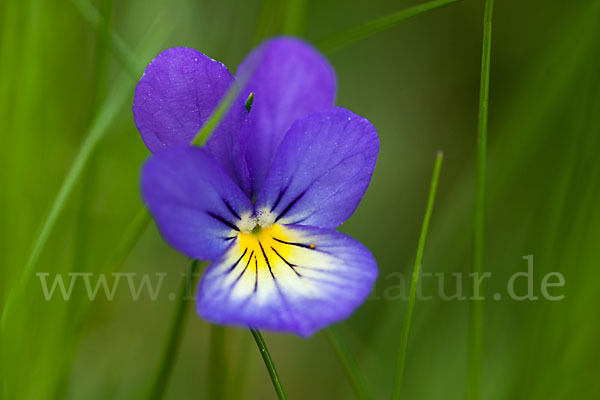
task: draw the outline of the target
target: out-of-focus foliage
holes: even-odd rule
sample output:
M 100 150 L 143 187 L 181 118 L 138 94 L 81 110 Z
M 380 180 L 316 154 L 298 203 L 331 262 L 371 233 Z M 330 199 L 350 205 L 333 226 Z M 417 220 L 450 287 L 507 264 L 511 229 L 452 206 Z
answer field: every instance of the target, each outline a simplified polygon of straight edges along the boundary
M 486 286 L 483 388 L 484 399 L 600 398 L 599 336 L 600 224 L 600 77 L 600 4 L 596 1 L 497 0 L 493 20 L 485 269 L 493 274 Z M 407 289 L 436 150 L 444 149 L 445 159 L 422 272 L 445 273 L 449 293 L 451 272 L 466 274 L 471 268 L 476 124 L 480 66 L 483 1 L 464 0 L 417 17 L 391 29 L 327 54 L 339 76 L 338 104 L 368 118 L 378 128 L 382 149 L 373 181 L 357 212 L 341 229 L 369 246 L 378 261 L 381 274 L 372 297 L 341 327 L 377 399 L 389 397 L 406 301 L 398 299 L 398 273 L 404 274 Z M 37 233 L 80 146 L 106 102 L 124 91 L 129 99 L 106 124 L 106 129 L 35 267 L 35 273 L 101 272 L 141 205 L 138 190 L 139 168 L 148 154 L 134 126 L 130 108 L 134 82 L 107 49 L 111 37 L 104 29 L 93 30 L 70 1 L 4 0 L 0 3 L 0 299 L 3 303 L 21 275 Z M 119 271 L 142 273 L 168 272 L 156 302 L 144 294 L 134 302 L 123 284 L 111 302 L 102 297 L 90 303 L 82 286 L 76 286 L 72 301 L 45 301 L 38 276 L 32 276 L 0 341 L 1 392 L 6 399 L 68 399 L 144 398 L 149 391 L 175 305 L 166 294 L 177 292 L 188 261 L 165 244 L 151 223 Z M 98 0 L 93 4 L 110 22 L 110 29 L 124 40 L 144 66 L 161 50 L 173 46 L 191 46 L 234 68 L 261 38 L 289 32 L 315 42 L 370 20 L 418 3 L 413 1 L 280 1 Z M 406 367 L 405 398 L 460 399 L 466 394 L 468 301 L 444 301 L 436 296 L 416 304 Z M 352 391 L 322 333 L 308 339 L 266 333 L 266 338 L 290 398 L 350 398 Z M 227 398 L 274 398 L 273 388 L 247 330 L 226 329 L 227 363 L 222 372 Z M 166 397 L 176 399 L 207 397 L 209 324 L 191 315 Z M 553 270 L 565 276 L 564 300 L 513 301 L 504 295 L 509 276 L 528 267 L 522 256 L 534 256 L 534 289 L 539 297 L 542 277 Z M 437 280 L 424 277 L 422 288 L 424 294 L 437 293 Z M 527 289 L 523 280 L 516 286 L 520 294 Z M 499 302 L 492 299 L 494 292 L 505 296 Z

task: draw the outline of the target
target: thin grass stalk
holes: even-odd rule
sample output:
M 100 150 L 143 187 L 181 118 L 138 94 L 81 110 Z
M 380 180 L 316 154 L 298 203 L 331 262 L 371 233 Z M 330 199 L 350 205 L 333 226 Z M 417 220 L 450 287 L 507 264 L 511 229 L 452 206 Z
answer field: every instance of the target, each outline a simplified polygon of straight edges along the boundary
M 91 204 L 94 198 L 95 192 L 97 169 L 97 156 L 94 154 L 82 173 L 81 186 L 81 192 L 79 201 L 77 221 L 75 231 L 75 243 L 73 255 L 72 271 L 77 272 L 83 271 L 86 263 L 89 249 L 88 242 L 90 232 L 87 228 L 91 221 Z M 95 49 L 95 56 L 97 66 L 93 74 L 94 86 L 94 93 L 93 110 L 97 110 L 101 105 L 106 93 L 106 83 L 110 58 L 111 36 L 110 23 L 113 5 L 113 0 L 103 0 L 99 3 L 101 13 L 107 22 L 96 30 Z M 75 301 L 70 304 L 71 308 L 76 310 L 81 302 Z
M 426 211 L 422 225 L 415 261 L 411 283 L 408 303 L 404 321 L 400 345 L 395 384 L 393 389 L 392 398 L 394 400 L 400 399 L 402 390 L 407 353 L 413 314 L 422 266 L 423 255 L 426 242 L 427 234 L 434 205 L 437 188 L 443 160 L 443 153 L 439 151 L 436 157 L 433 174 L 431 182 Z
M 426 3 L 407 8 L 367 22 L 363 24 L 339 33 L 333 35 L 317 42 L 316 46 L 324 52 L 327 53 L 335 51 L 373 35 L 382 32 L 395 26 L 411 18 L 427 12 L 450 4 L 460 0 L 435 0 Z
M 216 400 L 221 400 L 225 398 L 225 392 L 227 387 L 229 386 L 227 380 L 228 373 L 226 343 L 226 327 L 212 324 L 210 328 L 209 365 L 208 370 L 208 398 Z
M 189 295 L 192 291 L 197 275 L 198 267 L 200 262 L 197 260 L 192 260 L 186 274 L 186 278 L 181 287 L 176 310 L 171 322 L 163 354 L 153 381 L 150 397 L 151 400 L 159 400 L 163 398 L 175 363 L 183 334 L 188 313 L 189 305 L 192 301 Z
M 481 70 L 477 139 L 476 193 L 475 204 L 473 262 L 473 272 L 476 277 L 481 277 L 484 271 L 484 253 L 485 201 L 487 157 L 488 110 L 491 48 L 493 0 L 485 0 Z M 481 398 L 481 378 L 483 343 L 483 301 L 474 300 L 470 303 L 469 316 L 469 362 L 467 398 L 471 400 L 477 400 Z M 473 285 L 472 293 L 473 297 L 483 296 L 484 288 Z
M 243 398 L 246 392 L 248 377 L 248 371 L 251 367 L 250 363 L 251 347 L 251 338 L 246 335 L 242 335 L 239 339 L 238 347 L 240 352 L 235 361 L 235 368 L 233 365 L 232 368 L 235 372 L 232 374 L 231 381 L 236 383 L 233 385 L 229 385 L 226 389 L 226 398 L 231 399 L 229 398 L 238 399 Z
M 355 358 L 341 335 L 337 326 L 334 325 L 323 331 L 325 335 L 335 352 L 337 357 L 345 372 L 357 398 L 361 400 L 367 400 L 371 399 L 364 377 L 361 372 L 357 362 Z
M 288 35 L 302 36 L 305 29 L 307 6 L 307 0 L 288 0 L 283 21 L 282 33 Z
M 39 260 L 42 251 L 58 218 L 65 206 L 67 201 L 90 158 L 93 152 L 120 110 L 125 106 L 129 93 L 133 86 L 125 84 L 118 90 L 104 104 L 95 120 L 62 184 L 49 212 L 37 236 L 20 278 L 8 295 L 2 315 L 1 326 L 2 330 L 6 329 L 6 320 L 11 311 L 16 297 L 23 292 L 25 287 L 33 273 L 35 266 Z
M 31 276 L 51 233 L 75 186 L 90 159 L 92 154 L 106 133 L 110 125 L 125 105 L 133 88 L 133 83 L 121 79 L 114 87 L 118 88 L 108 96 L 102 104 L 70 168 L 46 217 L 42 223 L 20 277 L 10 291 L 7 297 L 0 322 L 0 330 L 6 329 L 6 321 L 12 309 L 15 300 L 24 289 Z M 137 76 L 135 70 L 137 63 L 132 62 L 135 58 L 119 37 L 112 30 L 110 34 L 112 44 L 121 43 L 120 49 L 129 56 L 119 59 L 130 76 Z M 93 17 L 87 19 L 95 30 L 102 30 L 106 23 L 104 19 L 93 6 L 89 4 L 96 14 L 84 11 L 83 16 Z M 85 0 L 73 0 L 78 4 L 84 4 Z
M 108 27 L 109 22 L 88 0 L 70 0 L 73 4 L 88 23 L 96 30 L 105 30 L 109 32 L 110 50 L 125 71 L 135 80 L 139 79 L 139 74 L 143 67 L 141 62 L 128 47 L 121 37 Z
M 78 212 L 74 238 L 75 242 L 71 270 L 78 273 L 86 270 L 90 250 L 89 245 L 91 232 L 89 227 L 92 222 L 92 204 L 96 193 L 98 166 L 97 154 L 94 153 L 82 173 Z M 96 30 L 95 47 L 94 51 L 96 63 L 92 76 L 94 83 L 94 97 L 92 110 L 96 111 L 101 105 L 106 95 L 108 70 L 110 58 L 111 36 L 110 24 L 113 6 L 113 0 L 101 0 L 99 5 L 100 13 L 108 22 Z M 64 398 L 68 389 L 69 372 L 78 344 L 77 336 L 80 329 L 82 318 L 78 317 L 83 309 L 87 309 L 85 300 L 75 292 L 67 306 L 66 318 L 64 332 L 65 343 L 71 344 L 69 350 L 62 352 L 63 360 L 57 360 L 58 368 L 62 368 L 55 392 L 55 398 Z

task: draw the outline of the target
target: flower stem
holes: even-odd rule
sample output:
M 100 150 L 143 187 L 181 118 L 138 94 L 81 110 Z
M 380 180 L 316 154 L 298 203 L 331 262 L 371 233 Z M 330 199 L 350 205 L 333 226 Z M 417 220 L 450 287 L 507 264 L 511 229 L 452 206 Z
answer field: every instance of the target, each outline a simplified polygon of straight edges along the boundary
M 335 352 L 346 373 L 347 376 L 352 386 L 357 398 L 361 400 L 366 400 L 370 399 L 367 389 L 365 380 L 361 373 L 357 363 L 350 350 L 345 342 L 336 326 L 332 326 L 325 330 L 324 333 Z
M 433 209 L 438 182 L 443 159 L 442 151 L 438 151 L 434 166 L 434 170 L 431 182 L 426 211 L 421 230 L 413 272 L 408 303 L 404 322 L 400 345 L 397 372 L 395 383 L 392 395 L 392 400 L 398 400 L 401 395 L 406 357 L 414 307 L 415 303 L 425 245 L 429 224 Z
M 177 356 L 183 332 L 190 300 L 189 294 L 196 278 L 199 262 L 198 260 L 193 260 L 188 268 L 185 280 L 180 290 L 179 300 L 178 306 L 172 320 L 162 358 L 156 373 L 150 397 L 149 398 L 153 400 L 158 400 L 162 399 L 165 393 L 170 375 Z
M 480 278 L 484 270 L 484 223 L 485 201 L 485 184 L 486 180 L 488 111 L 490 64 L 492 25 L 493 0 L 485 0 L 481 72 L 479 107 L 478 116 L 476 185 L 475 213 L 474 222 L 473 271 Z M 470 303 L 469 316 L 469 364 L 467 398 L 473 400 L 479 399 L 481 395 L 481 377 L 483 338 L 483 302 L 475 300 Z M 473 286 L 472 291 L 473 295 L 482 296 L 483 288 Z
M 270 376 L 275 390 L 280 400 L 286 400 L 287 398 L 285 391 L 282 385 L 279 377 L 274 363 L 271 357 L 265 342 L 259 330 L 254 328 L 249 328 L 255 340 Z

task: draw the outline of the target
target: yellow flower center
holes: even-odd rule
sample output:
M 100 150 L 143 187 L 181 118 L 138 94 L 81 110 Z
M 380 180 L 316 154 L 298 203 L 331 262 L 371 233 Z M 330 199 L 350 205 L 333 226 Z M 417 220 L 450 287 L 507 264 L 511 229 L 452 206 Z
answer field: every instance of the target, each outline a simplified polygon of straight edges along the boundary
M 272 268 L 281 261 L 286 262 L 293 247 L 288 244 L 289 240 L 282 226 L 276 224 L 268 227 L 262 227 L 258 225 L 249 233 L 240 232 L 238 236 L 238 242 L 240 254 L 245 254 L 244 258 L 249 260 L 251 256 L 257 263 L 259 268 L 267 267 Z

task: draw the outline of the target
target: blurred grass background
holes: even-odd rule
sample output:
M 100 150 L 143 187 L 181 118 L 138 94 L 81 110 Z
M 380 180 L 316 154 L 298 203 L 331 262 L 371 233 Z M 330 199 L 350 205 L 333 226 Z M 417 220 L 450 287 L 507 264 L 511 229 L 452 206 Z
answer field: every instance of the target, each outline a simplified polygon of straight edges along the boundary
M 504 0 L 495 4 L 492 52 L 485 268 L 494 276 L 487 284 L 487 293 L 505 292 L 510 274 L 527 269 L 522 257 L 533 253 L 537 296 L 543 275 L 556 270 L 566 276 L 563 301 L 485 301 L 483 399 L 600 399 L 600 328 L 598 284 L 600 276 L 600 161 L 597 155 L 600 148 L 600 2 L 591 1 Z M 443 148 L 445 159 L 422 272 L 469 272 L 471 267 L 475 156 L 483 2 L 462 0 L 327 54 L 338 75 L 338 104 L 366 117 L 378 128 L 382 146 L 374 179 L 359 209 L 341 229 L 367 245 L 377 258 L 381 275 L 371 299 L 341 326 L 376 399 L 389 397 L 406 301 L 383 298 L 399 282 L 388 274 L 401 271 L 409 281 L 435 153 Z M 107 49 L 111 45 L 107 29 L 92 29 L 71 1 L 3 0 L 0 4 L 0 301 L 21 277 L 37 233 L 85 136 L 103 108 L 126 95 L 126 101 L 113 115 L 101 113 L 106 129 L 35 267 L 35 273 L 101 272 L 140 205 L 138 171 L 148 153 L 135 128 L 130 108 L 134 82 Z M 81 286 L 75 301 L 44 301 L 38 277 L 31 279 L 1 340 L 1 392 L 5 399 L 131 399 L 147 397 L 175 305 L 165 294 L 177 291 L 188 261 L 162 242 L 152 222 L 119 270 L 140 273 L 169 272 L 157 302 L 144 296 L 134 303 L 123 285 L 112 302 L 86 300 Z M 280 33 L 296 34 L 314 42 L 417 3 L 412 1 L 227 0 L 223 1 L 93 1 L 111 27 L 136 54 L 143 68 L 161 49 L 189 45 L 226 64 L 232 72 L 248 51 L 263 38 Z M 468 302 L 435 299 L 417 302 L 406 367 L 404 399 L 462 399 L 466 388 Z M 354 395 L 322 333 L 308 339 L 266 333 L 266 338 L 290 398 L 349 399 Z M 166 397 L 174 399 L 208 398 L 209 325 L 195 316 L 192 309 Z M 248 331 L 228 328 L 224 391 L 227 398 L 267 399 L 276 397 Z M 424 279 L 423 293 L 436 293 L 436 280 Z

